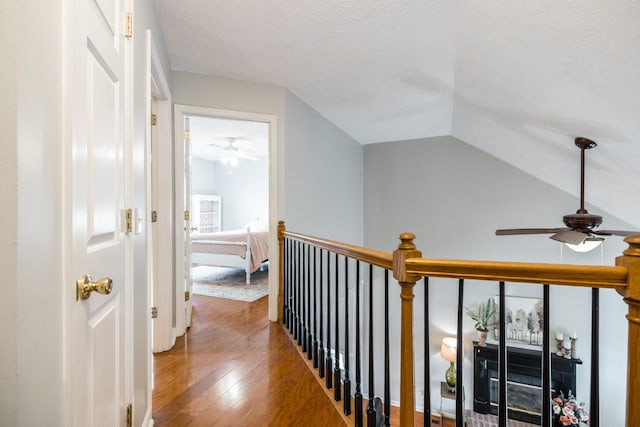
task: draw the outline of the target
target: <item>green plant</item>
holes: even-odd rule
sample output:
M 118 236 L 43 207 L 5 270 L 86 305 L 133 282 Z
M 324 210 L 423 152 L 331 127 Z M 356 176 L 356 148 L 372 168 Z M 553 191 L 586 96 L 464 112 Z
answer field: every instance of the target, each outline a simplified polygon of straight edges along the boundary
M 467 307 L 465 307 L 467 313 L 471 319 L 475 321 L 475 329 L 481 331 L 488 331 L 493 322 L 492 318 L 495 313 L 495 306 L 492 298 L 488 298 L 486 303 L 481 303 L 476 312 Z

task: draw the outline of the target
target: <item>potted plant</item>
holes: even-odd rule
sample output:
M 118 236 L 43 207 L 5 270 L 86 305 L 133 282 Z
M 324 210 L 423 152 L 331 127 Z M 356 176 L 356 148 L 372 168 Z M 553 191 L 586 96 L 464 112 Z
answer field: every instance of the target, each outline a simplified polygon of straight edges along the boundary
M 495 306 L 492 298 L 488 298 L 486 302 L 479 305 L 477 311 L 472 310 L 465 306 L 466 311 L 469 316 L 475 323 L 475 328 L 478 333 L 478 344 L 481 346 L 486 346 L 486 338 L 489 328 L 493 323 L 493 317 L 495 313 Z

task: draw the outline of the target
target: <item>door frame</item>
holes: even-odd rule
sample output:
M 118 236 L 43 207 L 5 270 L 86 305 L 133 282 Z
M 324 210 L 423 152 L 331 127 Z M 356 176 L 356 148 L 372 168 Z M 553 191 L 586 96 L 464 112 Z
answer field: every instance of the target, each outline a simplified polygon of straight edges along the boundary
M 144 216 L 147 220 L 147 230 L 155 230 L 155 234 L 151 232 L 147 243 L 149 290 L 149 307 L 164 307 L 157 311 L 157 317 L 149 321 L 149 358 L 151 353 L 168 350 L 173 347 L 176 338 L 173 327 L 173 303 L 174 267 L 172 262 L 158 262 L 158 260 L 170 260 L 174 258 L 173 235 L 174 220 L 173 215 L 173 163 L 172 140 L 171 93 L 152 32 L 146 29 L 147 71 L 147 87 L 146 91 L 147 119 L 154 113 L 157 117 L 157 124 L 152 126 L 150 118 L 146 123 L 147 195 L 147 204 L 149 212 Z M 154 227 L 151 220 L 153 210 L 157 211 L 158 217 Z M 155 112 L 151 108 L 155 102 Z M 156 191 L 161 188 L 168 191 Z M 153 169 L 157 172 L 152 174 Z
M 254 121 L 267 123 L 269 127 L 269 260 L 277 260 L 278 255 L 277 223 L 279 216 L 278 208 L 277 161 L 278 157 L 277 144 L 277 115 L 258 113 L 174 104 L 174 136 L 175 148 L 174 152 L 175 160 L 175 212 L 176 218 L 183 213 L 184 208 L 177 203 L 184 198 L 184 169 L 184 152 L 182 145 L 184 131 L 183 126 L 185 116 L 195 115 L 229 119 Z M 269 320 L 277 321 L 278 312 L 277 308 L 278 296 L 278 262 L 271 262 L 269 266 Z M 175 263 L 176 297 L 180 293 L 178 284 L 180 278 L 184 276 L 184 252 L 178 246 L 178 242 L 184 241 L 184 228 L 181 221 L 176 220 L 175 229 Z M 182 335 L 186 329 L 184 321 L 180 316 L 176 316 L 176 335 Z M 180 313 L 184 308 L 184 300 L 176 299 L 175 313 Z

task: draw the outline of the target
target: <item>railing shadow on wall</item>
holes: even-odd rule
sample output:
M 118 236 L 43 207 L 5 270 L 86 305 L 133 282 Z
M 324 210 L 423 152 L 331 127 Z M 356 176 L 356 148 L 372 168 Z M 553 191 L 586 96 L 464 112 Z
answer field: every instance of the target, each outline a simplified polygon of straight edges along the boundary
M 628 348 L 626 410 L 626 427 L 634 426 L 640 415 L 640 371 L 638 364 L 640 353 L 640 234 L 624 238 L 630 246 L 616 260 L 616 266 L 595 266 L 509 262 L 424 259 L 414 243 L 415 235 L 402 232 L 399 245 L 393 254 L 288 231 L 281 220 L 278 227 L 279 251 L 279 317 L 301 349 L 336 402 L 341 402 L 345 420 L 352 425 L 412 427 L 416 425 L 416 401 L 414 333 L 414 288 L 421 279 L 424 285 L 424 348 L 420 350 L 424 365 L 424 426 L 431 425 L 429 306 L 429 278 L 456 278 L 458 292 L 456 366 L 463 366 L 463 307 L 465 286 L 473 286 L 478 280 L 499 282 L 499 338 L 497 363 L 498 381 L 498 426 L 507 426 L 507 349 L 505 329 L 505 282 L 543 286 L 543 334 L 541 370 L 542 410 L 540 421 L 543 426 L 553 426 L 551 372 L 552 360 L 549 336 L 549 287 L 553 285 L 592 288 L 592 337 L 590 387 L 591 397 L 591 427 L 599 426 L 598 289 L 615 289 L 628 305 Z M 392 420 L 390 369 L 390 337 L 396 337 L 399 331 L 401 346 L 392 348 L 399 356 L 399 420 Z M 400 331 L 391 330 L 389 312 L 390 298 L 397 298 L 398 289 L 389 284 L 390 274 L 400 288 Z M 464 396 L 456 392 L 456 427 L 464 426 Z M 384 317 L 384 331 L 374 330 L 374 317 Z M 460 368 L 456 380 L 456 390 L 463 390 L 463 376 Z M 376 390 L 374 376 L 382 375 L 383 390 Z M 365 400 L 363 396 L 363 373 L 367 373 L 366 395 L 373 398 Z M 384 347 L 382 352 L 374 350 L 374 344 Z M 383 295 L 383 305 L 373 299 Z

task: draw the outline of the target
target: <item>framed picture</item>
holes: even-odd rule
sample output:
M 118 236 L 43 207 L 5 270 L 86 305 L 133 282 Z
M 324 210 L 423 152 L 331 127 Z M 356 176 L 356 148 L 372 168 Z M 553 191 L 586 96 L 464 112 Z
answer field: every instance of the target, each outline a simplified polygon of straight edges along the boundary
M 542 299 L 536 298 L 525 297 L 505 296 L 505 312 L 506 316 L 505 327 L 505 335 L 507 341 L 540 346 L 543 344 L 543 303 Z M 499 327 L 499 296 L 495 296 L 495 302 L 496 310 L 494 328 L 494 338 L 498 341 L 500 332 Z

